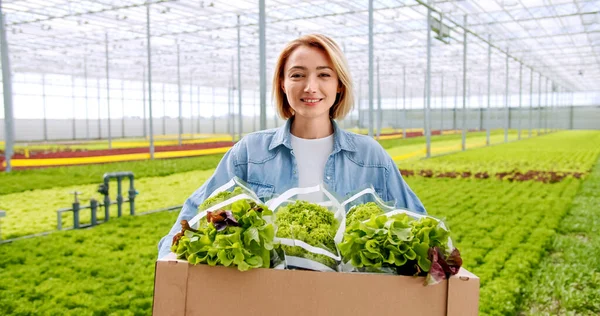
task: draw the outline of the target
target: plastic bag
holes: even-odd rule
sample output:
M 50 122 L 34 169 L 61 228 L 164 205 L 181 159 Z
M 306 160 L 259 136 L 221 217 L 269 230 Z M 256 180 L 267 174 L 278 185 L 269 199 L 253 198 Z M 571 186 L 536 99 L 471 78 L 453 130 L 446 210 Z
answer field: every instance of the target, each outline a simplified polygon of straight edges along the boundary
M 274 243 L 275 227 L 273 223 L 272 211 L 260 202 L 256 195 L 245 182 L 236 177 L 224 185 L 216 189 L 199 207 L 199 213 L 188 222 L 182 220 L 182 232 L 177 235 L 171 249 L 181 259 L 185 259 L 192 264 L 207 264 L 212 265 L 235 266 L 242 271 L 260 267 L 267 268 L 277 265 L 280 260 L 274 249 Z
M 442 221 L 433 217 L 394 207 L 380 199 L 371 187 L 356 193 L 341 203 L 348 212 L 344 237 L 338 247 L 342 256 L 341 271 L 350 272 L 368 272 L 413 275 L 422 275 L 430 270 L 432 263 L 432 251 L 436 249 L 442 249 L 447 257 L 454 250 L 448 229 Z
M 345 212 L 338 199 L 323 184 L 306 188 L 292 188 L 279 196 L 267 202 L 268 207 L 274 211 L 277 231 L 275 240 L 284 254 L 285 268 L 290 269 L 302 269 L 318 271 L 337 271 L 341 258 L 336 245 L 342 240 L 345 223 Z M 298 196 L 322 191 L 325 198 L 323 202 L 317 203 L 312 203 L 298 199 Z

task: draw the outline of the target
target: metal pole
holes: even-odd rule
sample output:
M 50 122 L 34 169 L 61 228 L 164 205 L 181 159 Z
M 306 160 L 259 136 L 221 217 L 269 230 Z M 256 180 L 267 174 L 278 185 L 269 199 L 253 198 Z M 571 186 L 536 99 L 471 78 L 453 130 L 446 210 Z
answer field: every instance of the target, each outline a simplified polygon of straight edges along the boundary
M 531 137 L 532 135 L 532 113 L 533 93 L 533 68 L 531 68 L 530 71 L 530 91 L 529 118 L 529 128 L 528 137 Z
M 464 31 L 463 48 L 464 51 L 463 56 L 463 112 L 462 119 L 463 117 L 462 126 L 462 150 L 465 151 L 466 149 L 466 135 L 467 131 L 466 127 L 467 121 L 467 115 L 466 106 L 467 98 L 466 100 L 467 92 L 467 33 L 468 32 Z M 465 29 L 467 26 L 467 15 L 464 15 L 464 23 Z
M 242 97 L 241 74 L 241 34 L 240 36 L 241 29 L 240 20 L 240 16 L 238 13 L 237 20 L 237 48 L 238 57 L 237 55 L 238 71 L 238 99 L 239 121 L 239 136 L 238 140 L 242 138 L 243 128 L 242 103 Z
M 442 71 L 441 76 L 441 87 L 440 106 L 440 118 L 441 122 L 440 127 L 440 135 L 444 134 L 443 133 L 444 127 L 444 74 Z
M 0 47 L 2 70 L 2 76 L 4 105 L 5 149 L 5 158 L 6 166 L 5 170 L 7 173 L 11 171 L 12 167 L 11 161 L 13 153 L 14 141 L 14 128 L 13 105 L 12 98 L 13 94 L 12 85 L 12 79 L 9 54 L 5 25 L 4 21 L 5 17 L 2 11 L 1 4 L 0 2 Z
M 509 52 L 508 54 L 509 48 L 507 48 L 506 57 L 506 81 L 505 102 L 505 116 L 504 141 L 508 143 L 508 139 L 509 117 Z
M 151 3 L 147 2 L 146 8 L 147 26 L 146 24 L 147 30 L 147 52 L 148 74 L 148 91 L 149 113 L 149 123 L 150 145 L 150 158 L 154 160 L 154 138 L 153 123 L 152 100 L 152 74 L 151 51 L 151 47 L 150 24 L 150 4 Z
M 162 86 L 162 101 L 163 109 L 162 128 L 162 134 L 165 135 L 166 135 L 166 111 L 165 88 L 165 84 L 163 81 Z
M 231 104 L 232 102 L 231 97 L 232 93 L 231 88 L 232 84 L 232 80 L 230 80 L 227 93 L 227 98 L 228 96 L 227 103 L 228 110 L 227 113 L 227 131 L 230 136 L 231 136 L 232 140 L 233 141 L 234 141 L 234 137 L 233 132 L 231 121 Z
M 194 127 L 193 106 L 193 82 L 191 76 L 190 77 L 190 86 L 189 92 L 190 116 L 190 138 L 193 138 L 194 131 Z
M 381 96 L 380 81 L 379 62 L 379 58 L 377 58 L 377 95 L 378 99 L 377 120 L 377 127 L 376 136 L 378 141 L 381 133 L 382 123 L 382 117 Z
M 368 136 L 371 137 L 373 136 L 374 119 L 373 114 L 373 103 L 374 89 L 373 85 L 374 77 L 374 64 L 373 57 L 374 59 L 373 42 L 373 0 L 369 0 L 368 12 L 369 16 L 368 37 L 368 48 L 369 70 L 369 116 L 369 121 L 368 130 L 369 128 Z
M 487 100 L 486 123 L 486 145 L 490 146 L 490 139 L 491 121 L 490 123 L 491 115 L 491 75 L 492 53 L 492 48 L 491 44 L 488 44 L 488 57 L 487 80 Z M 488 42 L 491 43 L 491 35 L 488 35 Z
M 198 101 L 197 108 L 197 133 L 200 134 L 201 132 L 201 127 L 200 129 L 201 121 L 201 97 L 200 99 L 201 91 L 201 87 L 199 84 L 197 87 L 197 103 Z
M 72 99 L 73 112 L 72 129 L 72 139 L 75 140 L 76 138 L 76 110 L 75 91 L 75 83 L 74 76 L 72 73 L 71 77 Z
M 89 110 L 88 105 L 89 107 L 88 96 L 88 84 L 87 63 L 87 56 L 84 56 L 84 75 L 85 95 L 85 107 L 86 127 L 86 138 L 88 141 L 90 137 L 89 134 Z
M 215 89 L 213 85 L 212 90 L 212 131 L 213 135 L 216 134 L 216 110 L 215 93 Z
M 98 109 L 98 139 L 100 139 L 102 138 L 101 129 L 101 97 L 100 80 L 101 79 L 97 78 L 97 97 L 98 103 L 97 101 Z
M 252 121 L 253 123 L 253 127 L 252 131 L 256 131 L 256 119 L 257 115 L 256 110 L 256 92 L 253 88 L 253 117 Z
M 569 118 L 569 129 L 572 130 L 573 130 L 574 126 L 573 122 L 574 116 L 574 107 L 573 96 L 573 92 L 570 91 L 568 96 L 568 100 L 570 109 Z
M 522 79 L 523 69 L 523 65 L 524 64 L 520 63 L 519 82 L 519 102 L 518 121 L 518 140 L 521 140 L 521 119 L 522 97 Z
M 112 139 L 111 126 L 110 103 L 110 87 L 109 64 L 109 52 L 108 37 L 108 33 L 105 33 L 105 44 L 106 66 L 106 77 L 107 83 L 106 81 L 107 97 L 107 102 L 108 124 L 108 145 L 109 149 L 112 149 Z
M 546 105 L 544 113 L 544 133 L 548 133 L 548 116 L 549 112 L 548 112 L 550 104 L 549 94 L 551 93 L 549 86 L 550 81 L 549 78 L 546 78 L 546 90 L 545 97 L 546 99 L 545 103 Z
M 260 66 L 260 129 L 262 130 L 266 129 L 266 34 L 266 26 L 265 20 L 266 16 L 265 9 L 265 0 L 259 0 L 259 44 Z
M 122 77 L 121 84 L 121 95 L 122 113 L 122 127 L 121 125 L 122 133 L 122 138 L 125 138 L 125 109 L 124 90 L 124 80 Z
M 479 102 L 478 100 L 477 105 L 479 108 L 479 130 L 482 131 L 484 130 L 483 123 L 484 120 L 483 115 L 483 93 L 481 93 L 481 85 L 477 85 L 478 94 L 479 98 Z
M 231 84 L 229 109 L 230 127 L 230 131 L 233 142 L 235 139 L 235 97 L 234 95 L 236 87 L 235 86 L 235 74 L 234 69 L 235 67 L 234 58 L 232 55 L 231 62 Z
M 180 145 L 181 147 L 182 141 L 183 126 L 182 107 L 182 92 L 181 85 L 180 62 L 180 47 L 179 42 L 176 47 L 177 47 L 177 75 L 178 97 L 178 108 L 179 112 L 178 123 L 178 145 Z
M 362 118 L 363 116 L 361 108 L 362 90 L 362 77 L 359 81 L 359 84 L 358 89 L 359 87 L 358 96 L 358 125 L 357 123 L 359 130 L 360 130 L 362 126 Z
M 406 137 L 407 114 L 406 111 L 406 67 L 404 64 L 403 69 L 403 121 L 402 123 L 403 127 L 403 131 L 402 138 L 405 139 Z
M 147 123 L 146 104 L 146 76 L 145 69 L 144 67 L 143 74 L 142 82 L 143 98 L 143 136 L 145 140 L 147 136 Z
M 47 122 L 46 103 L 46 89 L 45 78 L 45 74 L 46 73 L 42 74 L 42 93 L 43 113 L 43 119 L 44 137 L 44 141 L 48 141 L 48 135 Z
M 395 99 L 395 112 L 394 117 L 395 121 L 394 128 L 394 133 L 397 133 L 398 125 L 399 125 L 398 122 L 399 111 L 398 106 L 398 85 L 396 82 Z
M 538 128 L 538 137 L 541 131 L 541 119 L 542 115 L 541 98 L 541 87 L 542 77 L 540 72 L 539 76 L 538 85 Z
M 457 129 L 457 125 L 456 120 L 457 122 L 457 114 L 458 96 L 458 87 L 459 83 L 457 79 L 456 81 L 455 84 L 455 95 L 454 102 L 453 121 L 453 131 L 456 131 Z
M 431 9 L 428 8 L 427 13 L 427 62 L 426 85 L 426 96 L 425 119 L 425 124 L 426 147 L 426 156 L 427 158 L 431 157 L 431 122 L 430 117 L 431 95 Z
M 549 124 L 550 132 L 552 132 L 556 131 L 556 109 L 558 93 L 558 87 L 556 87 L 556 83 L 552 81 L 551 80 L 550 87 L 551 91 L 550 116 L 549 120 L 550 120 Z

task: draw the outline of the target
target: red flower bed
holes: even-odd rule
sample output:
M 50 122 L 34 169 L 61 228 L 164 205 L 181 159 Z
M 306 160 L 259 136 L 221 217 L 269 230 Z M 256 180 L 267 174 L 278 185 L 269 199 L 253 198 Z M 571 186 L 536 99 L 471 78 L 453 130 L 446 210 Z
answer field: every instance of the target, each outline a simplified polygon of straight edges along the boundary
M 500 180 L 506 180 L 511 182 L 515 181 L 519 182 L 528 181 L 534 181 L 546 183 L 554 183 L 559 182 L 570 176 L 577 179 L 583 178 L 586 174 L 582 172 L 560 172 L 550 171 L 530 170 L 524 173 L 516 170 L 508 172 L 499 172 L 493 175 Z M 473 173 L 469 171 L 457 172 L 453 171 L 447 172 L 435 172 L 431 170 L 400 170 L 401 175 L 405 177 L 417 175 L 429 178 L 466 178 L 487 179 L 491 175 L 486 172 Z
M 74 151 L 68 150 L 57 152 L 30 152 L 29 159 L 69 158 L 90 157 L 100 156 L 117 155 L 143 153 L 149 153 L 149 147 L 141 147 L 139 148 L 122 148 L 98 150 L 89 150 L 85 151 L 79 150 Z M 181 145 L 161 146 L 155 147 L 155 152 L 178 151 L 192 150 L 216 148 L 233 146 L 234 142 L 213 142 L 211 143 L 187 144 Z M 28 159 L 22 154 L 13 154 L 13 159 Z M 4 159 L 4 157 L 0 157 L 0 164 Z

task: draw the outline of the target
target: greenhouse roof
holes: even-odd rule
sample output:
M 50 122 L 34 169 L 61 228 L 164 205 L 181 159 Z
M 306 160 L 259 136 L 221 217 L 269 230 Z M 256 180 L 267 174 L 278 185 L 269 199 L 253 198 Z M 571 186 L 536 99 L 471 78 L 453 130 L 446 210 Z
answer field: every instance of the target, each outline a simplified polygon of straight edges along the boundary
M 457 0 L 453 1 L 431 1 L 432 17 L 448 31 L 432 39 L 432 93 L 439 94 L 443 88 L 440 81 L 444 77 L 447 89 L 461 89 L 463 72 L 464 19 L 467 15 L 467 79 L 471 86 L 487 88 L 488 37 L 492 46 L 492 91 L 506 91 L 507 52 L 510 91 L 519 91 L 519 76 L 522 62 L 522 85 L 527 92 L 531 84 L 536 92 L 548 77 L 557 87 L 573 91 L 598 91 L 600 86 L 600 0 Z M 147 1 L 133 0 L 71 1 L 67 0 L 9 0 L 2 2 L 13 72 L 56 73 L 105 78 L 108 55 L 109 77 L 118 79 L 142 80 L 147 68 Z M 237 73 L 238 19 L 239 14 L 242 84 L 245 89 L 259 87 L 259 1 L 165 1 L 150 1 L 150 27 L 152 54 L 152 79 L 156 82 L 177 82 L 178 48 L 180 55 L 180 80 L 210 86 L 227 86 Z M 361 0 L 313 1 L 266 0 L 266 38 L 267 82 L 269 82 L 278 53 L 286 43 L 302 34 L 317 32 L 329 35 L 341 45 L 346 54 L 356 84 L 366 85 L 368 77 L 369 2 Z M 427 41 L 427 1 L 390 1 L 374 0 L 373 19 L 375 65 L 379 63 L 383 94 L 393 94 L 406 72 L 407 84 L 412 89 L 422 89 L 426 71 Z

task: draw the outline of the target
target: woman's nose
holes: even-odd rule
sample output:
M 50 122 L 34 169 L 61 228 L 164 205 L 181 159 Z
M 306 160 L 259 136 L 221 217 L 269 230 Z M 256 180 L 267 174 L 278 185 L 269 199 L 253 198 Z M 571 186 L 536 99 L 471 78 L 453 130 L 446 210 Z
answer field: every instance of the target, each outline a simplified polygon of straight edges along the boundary
M 317 91 L 318 87 L 318 82 L 317 78 L 313 76 L 309 76 L 307 80 L 306 86 L 304 90 L 304 92 L 307 92 L 312 93 Z

